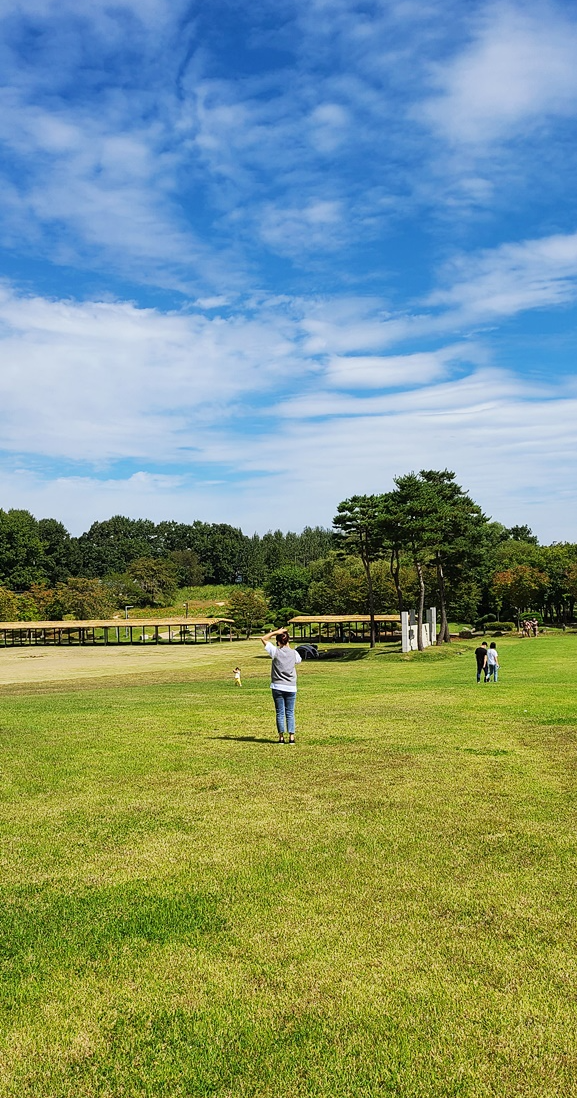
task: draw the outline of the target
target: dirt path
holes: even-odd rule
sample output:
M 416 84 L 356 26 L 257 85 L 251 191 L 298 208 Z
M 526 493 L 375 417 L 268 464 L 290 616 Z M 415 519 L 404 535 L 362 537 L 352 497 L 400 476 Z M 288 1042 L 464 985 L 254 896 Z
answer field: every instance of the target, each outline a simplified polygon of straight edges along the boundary
M 189 669 L 211 665 L 217 673 L 227 674 L 229 668 L 232 681 L 232 670 L 237 662 L 246 664 L 259 654 L 258 641 L 225 643 L 210 645 L 162 647 L 152 646 L 145 648 L 133 646 L 120 647 L 44 648 L 0 649 L 0 685 L 27 684 L 103 678 L 127 677 L 142 675 L 184 674 Z

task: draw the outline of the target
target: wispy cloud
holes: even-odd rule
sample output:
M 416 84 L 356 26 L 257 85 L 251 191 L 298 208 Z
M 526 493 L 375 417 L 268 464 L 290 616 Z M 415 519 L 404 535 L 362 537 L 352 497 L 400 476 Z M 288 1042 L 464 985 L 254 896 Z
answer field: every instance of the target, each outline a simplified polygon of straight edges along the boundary
M 487 357 L 486 352 L 478 345 L 461 343 L 438 349 L 402 355 L 376 356 L 333 356 L 329 361 L 325 377 L 327 384 L 335 388 L 352 390 L 365 389 L 405 388 L 429 383 L 444 378 L 453 365 L 485 361 Z
M 424 116 L 452 141 L 477 144 L 504 138 L 513 133 L 527 133 L 548 116 L 572 117 L 577 107 L 577 21 L 553 3 L 521 5 L 506 3 L 494 3 L 481 10 L 473 20 L 471 41 L 447 65 L 436 64 L 433 71 L 438 90 L 421 109 Z
M 156 461 L 186 460 L 199 448 L 201 436 L 249 395 L 262 394 L 281 384 L 288 371 L 296 377 L 302 369 L 294 352 L 295 325 L 281 312 L 265 317 L 208 318 L 199 314 L 164 314 L 154 309 L 140 309 L 126 303 L 80 303 L 20 297 L 5 289 L 0 299 L 0 351 L 5 366 L 0 381 L 0 417 L 4 450 L 15 452 L 48 455 L 94 463 L 153 455 Z
M 564 502 L 572 490 L 567 463 L 575 393 L 565 379 L 557 385 L 540 362 L 531 373 L 548 381 L 527 385 L 523 356 L 509 353 L 505 372 L 501 329 L 522 328 L 526 312 L 545 309 L 551 328 L 576 305 L 577 243 L 570 132 L 577 100 L 575 15 L 568 3 L 467 3 L 457 0 L 261 0 L 258 4 L 188 5 L 182 0 L 87 0 L 7 0 L 2 9 L 0 117 L 0 231 L 11 273 L 0 298 L 0 416 L 7 473 L 5 502 L 62 503 L 67 517 L 93 507 L 179 517 L 201 514 L 266 527 L 281 495 L 285 522 L 329 521 L 335 495 L 381 488 L 397 471 L 429 464 L 453 465 L 489 511 L 529 504 L 531 478 L 540 501 L 549 473 Z M 489 487 L 480 454 L 489 451 L 505 475 Z M 45 459 L 56 472 L 43 478 L 33 471 Z M 62 285 L 58 267 L 66 263 L 68 283 Z
M 562 306 L 574 301 L 577 296 L 577 233 L 566 235 L 558 234 L 540 239 L 504 244 L 495 249 L 455 259 L 444 271 L 445 287 L 437 290 L 428 298 L 427 305 L 450 308 L 449 319 L 454 322 L 458 319 L 471 322 L 511 316 L 530 309 Z

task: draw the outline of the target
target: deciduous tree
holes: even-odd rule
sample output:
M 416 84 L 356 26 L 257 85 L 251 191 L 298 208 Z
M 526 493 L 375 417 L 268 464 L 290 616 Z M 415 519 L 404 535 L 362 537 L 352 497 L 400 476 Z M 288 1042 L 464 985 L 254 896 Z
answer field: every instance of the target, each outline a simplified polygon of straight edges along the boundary
M 158 606 L 165 606 L 170 604 L 176 594 L 176 566 L 169 561 L 143 557 L 135 560 L 130 563 L 127 570 L 128 575 L 141 591 L 141 605 Z
M 285 564 L 271 573 L 266 581 L 264 587 L 272 611 L 277 612 L 281 607 L 292 606 L 302 606 L 306 605 L 308 589 L 311 582 L 311 575 L 309 570 L 297 564 Z
M 90 620 L 107 619 L 111 617 L 114 607 L 114 603 L 110 592 L 99 579 L 77 577 L 69 579 L 67 583 L 60 583 L 56 585 L 53 603 L 48 608 L 49 618 L 60 621 L 66 615 L 71 615 L 80 620 Z
M 229 597 L 228 604 L 228 612 L 238 630 L 243 631 L 248 639 L 253 631 L 261 630 L 267 621 L 269 610 L 267 602 L 262 592 L 253 588 L 234 588 Z
M 518 565 L 512 568 L 495 573 L 493 577 L 493 587 L 497 595 L 506 601 L 512 609 L 521 612 L 532 607 L 535 602 L 540 602 L 546 590 L 548 582 L 548 576 L 536 568 L 526 565 Z

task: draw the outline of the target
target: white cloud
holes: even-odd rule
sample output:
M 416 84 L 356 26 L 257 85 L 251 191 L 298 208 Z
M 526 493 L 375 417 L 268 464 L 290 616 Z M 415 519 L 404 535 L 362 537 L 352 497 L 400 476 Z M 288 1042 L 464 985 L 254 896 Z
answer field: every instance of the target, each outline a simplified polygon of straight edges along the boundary
M 248 531 L 264 531 L 276 523 L 297 530 L 307 523 L 330 523 L 338 502 L 352 493 L 387 490 L 398 473 L 426 467 L 455 469 L 458 479 L 492 516 L 508 525 L 527 521 L 544 541 L 577 538 L 576 437 L 577 401 L 574 395 L 552 388 L 538 392 L 494 368 L 455 382 L 364 403 L 355 407 L 356 415 L 344 414 L 323 422 L 297 417 L 280 421 L 272 414 L 267 433 L 237 445 L 224 431 L 207 433 L 198 456 L 203 472 L 174 478 L 142 473 L 127 478 L 65 477 L 43 479 L 22 469 L 3 476 L 3 506 L 29 507 L 35 514 L 59 516 L 76 533 L 93 521 L 115 513 L 190 521 L 195 518 L 233 522 Z M 227 475 L 218 486 L 208 482 L 210 463 L 216 469 L 223 465 L 235 468 L 234 480 Z
M 276 208 L 272 206 L 266 206 L 260 219 L 260 233 L 263 241 L 274 248 L 278 253 L 290 255 L 310 248 L 333 249 L 342 242 L 343 213 L 340 202 L 318 198 L 299 208 Z
M 162 283 L 158 270 L 187 265 L 191 273 L 202 269 L 209 275 L 211 259 L 188 226 L 183 225 L 172 206 L 175 159 L 163 149 L 164 131 L 158 122 L 141 123 L 104 114 L 100 117 L 64 108 L 48 109 L 26 103 L 11 91 L 0 95 L 0 139 L 23 168 L 18 193 L 13 191 L 9 214 L 4 223 L 4 236 L 14 244 L 32 236 L 39 247 L 38 231 L 47 232 L 44 249 L 60 246 L 81 259 L 84 253 L 112 257 L 116 266 L 142 275 L 142 263 L 147 264 L 144 279 L 155 276 Z
M 179 455 L 185 460 L 209 425 L 225 416 L 248 394 L 265 392 L 289 371 L 296 377 L 301 369 L 292 347 L 293 324 L 280 313 L 259 319 L 162 313 L 152 309 L 139 309 L 130 304 L 51 302 L 41 298 L 23 298 L 6 289 L 0 297 L 0 349 L 4 366 L 0 382 L 0 416 L 4 449 L 97 462 L 132 456 L 149 456 L 162 461 Z
M 477 361 L 484 356 L 479 347 L 469 344 L 456 344 L 436 350 L 400 355 L 378 356 L 333 356 L 329 361 L 325 377 L 327 384 L 335 388 L 344 389 L 379 389 L 391 387 L 408 387 L 414 385 L 422 385 L 443 378 L 449 370 L 451 364 Z
M 433 306 L 441 306 L 450 311 L 447 315 L 447 322 L 485 320 L 510 316 L 522 311 L 536 308 L 557 307 L 574 301 L 577 295 L 577 233 L 555 235 L 539 239 L 504 244 L 494 249 L 456 259 L 444 272 L 444 280 L 450 284 L 446 289 L 440 289 L 431 294 L 426 304 Z
M 506 3 L 489 4 L 478 21 L 474 39 L 452 61 L 435 67 L 434 73 L 439 92 L 419 107 L 419 113 L 454 141 L 476 144 L 508 136 L 513 132 L 526 132 L 547 115 L 573 117 L 577 104 L 577 24 L 552 3 L 524 6 Z

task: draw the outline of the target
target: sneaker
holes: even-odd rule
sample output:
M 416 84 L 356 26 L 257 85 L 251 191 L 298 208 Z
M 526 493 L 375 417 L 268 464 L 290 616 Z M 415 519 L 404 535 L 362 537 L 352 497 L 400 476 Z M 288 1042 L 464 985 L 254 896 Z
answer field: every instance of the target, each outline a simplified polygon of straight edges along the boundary
M 283 744 L 286 742 L 284 738 L 284 735 L 279 735 L 278 743 Z
M 289 735 L 289 744 L 294 744 L 295 742 L 295 736 L 293 735 Z

